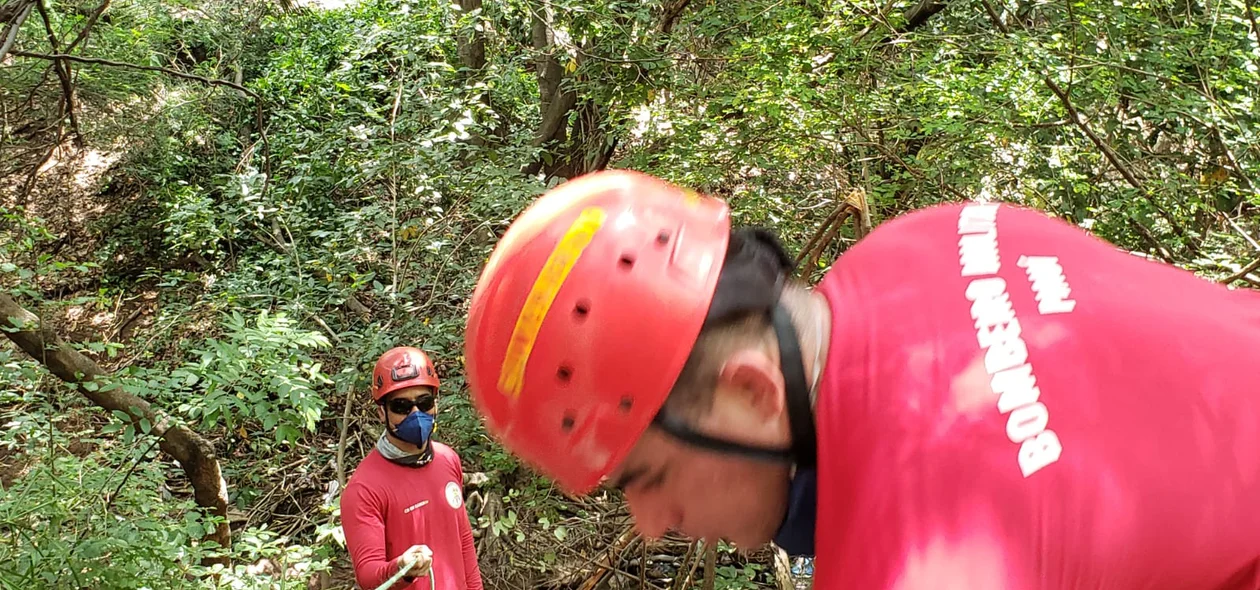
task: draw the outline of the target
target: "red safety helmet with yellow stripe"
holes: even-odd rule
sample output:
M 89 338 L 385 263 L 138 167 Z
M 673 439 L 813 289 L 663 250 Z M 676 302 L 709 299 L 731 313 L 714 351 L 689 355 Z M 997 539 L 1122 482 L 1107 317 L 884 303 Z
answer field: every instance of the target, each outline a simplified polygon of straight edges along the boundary
M 512 452 L 575 494 L 589 491 L 623 459 L 662 406 L 688 358 L 709 309 L 730 237 L 729 207 L 724 203 L 634 171 L 604 171 L 576 178 L 544 194 L 515 220 L 493 251 L 474 291 L 466 332 L 467 378 L 473 399 L 492 433 Z
M 370 389 L 374 401 L 380 402 L 388 394 L 407 387 L 424 386 L 432 387 L 435 394 L 440 384 L 434 366 L 427 354 L 415 347 L 395 347 L 382 354 L 375 364 Z

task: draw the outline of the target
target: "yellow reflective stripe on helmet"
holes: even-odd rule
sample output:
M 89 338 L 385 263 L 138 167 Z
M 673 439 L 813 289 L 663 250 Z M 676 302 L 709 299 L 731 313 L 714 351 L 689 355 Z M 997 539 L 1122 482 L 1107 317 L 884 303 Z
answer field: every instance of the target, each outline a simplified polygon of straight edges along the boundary
M 501 369 L 498 386 L 501 391 L 512 397 L 520 397 L 525 369 L 542 323 L 554 301 L 557 294 L 577 260 L 606 220 L 607 214 L 602 208 L 592 207 L 583 210 L 562 237 L 548 258 L 535 281 L 517 319 Z
M 690 207 L 694 209 L 696 207 L 700 204 L 702 198 L 700 194 L 693 189 L 685 187 L 680 187 L 683 194 L 684 202 Z

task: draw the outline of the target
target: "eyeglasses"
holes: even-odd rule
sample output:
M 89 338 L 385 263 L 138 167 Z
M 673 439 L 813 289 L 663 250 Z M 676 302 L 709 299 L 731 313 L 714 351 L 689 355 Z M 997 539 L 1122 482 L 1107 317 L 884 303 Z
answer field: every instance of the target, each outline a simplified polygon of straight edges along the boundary
M 395 398 L 388 401 L 387 406 L 390 412 L 401 415 L 407 415 L 411 413 L 414 408 L 426 413 L 432 410 L 435 405 L 435 400 L 433 395 L 423 395 L 413 399 L 409 398 Z

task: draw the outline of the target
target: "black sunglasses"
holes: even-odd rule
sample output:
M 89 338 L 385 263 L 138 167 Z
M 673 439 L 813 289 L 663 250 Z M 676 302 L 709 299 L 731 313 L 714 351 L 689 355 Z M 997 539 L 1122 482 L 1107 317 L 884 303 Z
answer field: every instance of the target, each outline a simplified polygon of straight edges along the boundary
M 433 395 L 426 394 L 413 399 L 407 398 L 396 398 L 389 400 L 386 404 L 390 412 L 401 415 L 407 415 L 411 413 L 413 407 L 426 413 L 432 410 L 435 405 L 435 399 Z

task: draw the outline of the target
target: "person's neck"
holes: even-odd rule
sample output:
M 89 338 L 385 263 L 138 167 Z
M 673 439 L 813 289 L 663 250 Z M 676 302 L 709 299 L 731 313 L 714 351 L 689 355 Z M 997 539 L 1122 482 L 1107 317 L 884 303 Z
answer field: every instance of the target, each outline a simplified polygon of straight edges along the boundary
M 825 296 L 811 289 L 799 288 L 787 288 L 782 295 L 782 302 L 788 311 L 798 335 L 801 354 L 806 376 L 810 388 L 811 406 L 817 402 L 819 385 L 816 381 L 820 380 L 826 365 L 830 342 L 831 320 L 831 310 Z
M 418 446 L 412 443 L 402 440 L 391 433 L 387 431 L 386 435 L 389 441 L 399 450 L 408 453 L 415 454 L 419 454 L 426 450 L 431 441 L 426 441 L 424 446 Z

